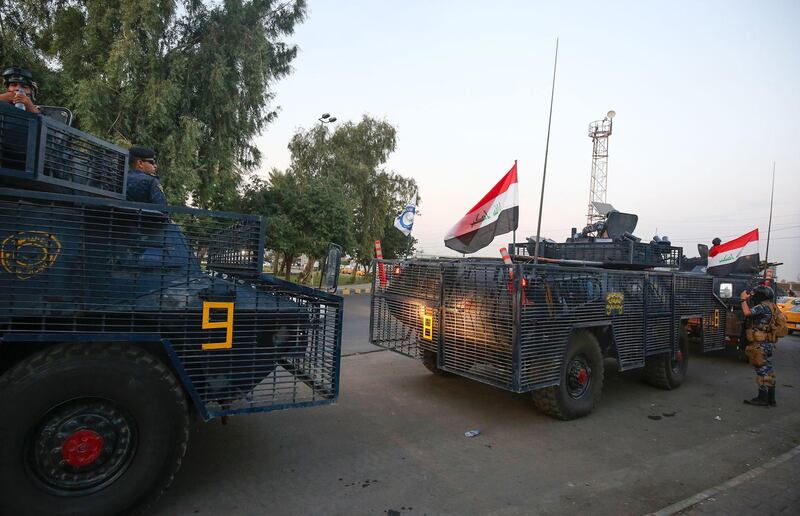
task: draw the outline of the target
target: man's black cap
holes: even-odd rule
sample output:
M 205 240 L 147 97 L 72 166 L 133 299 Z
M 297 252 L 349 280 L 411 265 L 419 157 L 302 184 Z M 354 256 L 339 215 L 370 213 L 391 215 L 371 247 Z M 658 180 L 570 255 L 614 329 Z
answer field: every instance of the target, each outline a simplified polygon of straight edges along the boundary
M 129 154 L 132 159 L 155 159 L 155 153 L 153 149 L 145 147 L 138 146 L 134 146 L 129 149 Z

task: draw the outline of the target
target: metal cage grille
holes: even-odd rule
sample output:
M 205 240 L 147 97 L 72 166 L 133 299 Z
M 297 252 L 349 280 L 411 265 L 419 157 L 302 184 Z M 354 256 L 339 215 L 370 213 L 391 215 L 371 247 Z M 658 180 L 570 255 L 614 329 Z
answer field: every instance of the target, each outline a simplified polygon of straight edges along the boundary
M 442 332 L 442 357 L 440 361 L 446 369 L 483 382 L 506 388 L 513 388 L 514 378 L 514 364 L 513 360 L 514 334 L 512 293 L 513 287 L 508 267 L 494 263 L 468 262 L 455 262 L 443 265 Z
M 443 369 L 506 389 L 521 392 L 559 383 L 565 354 L 572 332 L 593 331 L 608 355 L 617 359 L 621 370 L 642 367 L 650 354 L 677 352 L 683 322 L 690 318 L 698 318 L 704 326 L 704 349 L 718 349 L 724 342 L 724 306 L 713 294 L 713 281 L 711 277 L 666 272 L 606 269 L 520 263 L 509 266 L 498 260 L 433 260 L 377 261 L 373 288 L 370 342 L 412 356 L 418 356 L 421 349 L 439 352 L 438 363 Z M 424 339 L 424 314 L 432 315 L 431 339 Z
M 125 149 L 63 124 L 46 116 L 27 113 L 5 104 L 0 104 L 0 179 L 6 184 L 40 190 L 72 193 L 77 191 L 114 199 L 124 199 L 125 195 L 128 164 L 128 153 Z
M 284 282 L 262 273 L 264 222 L 260 217 L 180 208 L 161 208 L 148 205 L 0 189 L 0 289 L 5 294 L 0 306 L 0 336 L 3 341 L 64 341 L 86 339 L 150 342 L 167 349 L 177 370 L 206 417 L 248 411 L 331 402 L 337 396 L 342 317 L 342 298 Z
M 125 194 L 125 180 L 128 162 L 128 152 L 121 148 L 65 125 L 43 117 L 42 128 L 44 147 L 42 155 L 41 174 L 46 178 L 50 178 L 62 185 L 84 191 L 122 199 Z
M 611 265 L 627 266 L 676 268 L 680 267 L 682 256 L 682 248 L 658 243 L 645 243 L 629 241 L 622 242 L 568 242 L 564 243 L 544 242 L 541 251 L 541 256 L 548 258 L 592 261 L 601 262 Z M 529 254 L 533 254 L 532 244 L 528 243 Z
M 420 356 L 423 350 L 438 352 L 439 333 L 441 326 L 441 270 L 438 262 L 421 260 L 411 262 L 379 261 L 374 264 L 373 271 L 370 328 L 370 341 L 402 354 L 416 358 Z
M 35 152 L 29 152 L 29 149 L 35 149 L 37 134 L 37 118 L 20 110 L 11 107 L 3 104 L 0 108 L 0 175 L 23 178 L 32 178 L 35 173 Z

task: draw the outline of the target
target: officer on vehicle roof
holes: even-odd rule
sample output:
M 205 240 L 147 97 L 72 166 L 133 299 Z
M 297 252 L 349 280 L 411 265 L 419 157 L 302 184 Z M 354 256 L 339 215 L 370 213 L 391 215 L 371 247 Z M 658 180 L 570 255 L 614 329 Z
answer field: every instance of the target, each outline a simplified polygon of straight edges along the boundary
M 167 206 L 167 201 L 157 175 L 157 168 L 154 150 L 144 147 L 134 146 L 129 149 L 129 156 L 130 168 L 127 179 L 127 199 L 131 201 L 163 205 Z
M 772 363 L 772 356 L 774 347 L 770 337 L 770 322 L 776 309 L 774 303 L 774 295 L 772 289 L 763 285 L 755 288 L 752 295 L 746 290 L 740 294 L 741 304 L 743 314 L 746 318 L 746 335 L 748 343 L 745 349 L 749 361 L 755 368 L 758 391 L 757 397 L 749 400 L 743 400 L 745 404 L 760 406 L 776 406 L 775 395 L 775 376 Z M 752 309 L 748 303 L 749 298 L 753 303 Z
M 38 85 L 33 79 L 32 70 L 15 66 L 4 69 L 3 75 L 3 79 L 5 91 L 0 94 L 0 101 L 22 107 L 28 112 L 34 113 L 38 113 L 39 109 L 34 103 L 36 95 L 38 92 Z

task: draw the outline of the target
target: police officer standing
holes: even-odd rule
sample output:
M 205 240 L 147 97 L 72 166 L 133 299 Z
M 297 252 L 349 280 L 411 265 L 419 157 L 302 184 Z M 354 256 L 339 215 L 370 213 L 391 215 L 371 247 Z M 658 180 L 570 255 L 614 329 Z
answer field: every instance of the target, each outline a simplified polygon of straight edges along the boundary
M 746 318 L 746 337 L 748 342 L 745 352 L 750 362 L 755 368 L 758 391 L 757 397 L 744 401 L 745 404 L 760 406 L 776 406 L 775 395 L 775 376 L 772 363 L 772 356 L 774 347 L 770 330 L 770 322 L 773 316 L 773 308 L 769 305 L 773 303 L 774 295 L 772 289 L 763 285 L 755 288 L 752 295 L 746 290 L 740 294 L 741 304 L 743 314 Z M 748 304 L 748 300 L 752 300 L 752 307 Z
M 155 157 L 155 153 L 152 149 L 144 147 L 134 146 L 129 149 L 129 157 L 130 168 L 127 179 L 127 199 L 131 201 L 155 204 L 166 206 L 167 201 L 157 175 L 157 166 Z

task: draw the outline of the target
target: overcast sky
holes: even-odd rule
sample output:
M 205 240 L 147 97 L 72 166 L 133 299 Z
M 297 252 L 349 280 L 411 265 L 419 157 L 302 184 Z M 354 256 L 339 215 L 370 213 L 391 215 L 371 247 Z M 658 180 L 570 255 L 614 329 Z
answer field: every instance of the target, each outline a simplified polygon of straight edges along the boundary
M 800 7 L 799 1 L 721 2 L 533 2 L 355 1 L 309 0 L 309 17 L 290 40 L 301 48 L 292 75 L 278 83 L 276 103 L 280 108 L 278 120 L 256 141 L 264 155 L 264 171 L 289 165 L 288 141 L 297 129 L 310 127 L 324 111 L 342 120 L 358 120 L 364 114 L 387 120 L 398 129 L 398 147 L 387 167 L 417 180 L 421 201 L 413 232 L 425 254 L 455 254 L 442 244 L 446 233 L 509 169 L 515 159 L 519 162 L 520 222 L 516 240 L 535 234 L 544 155 L 555 40 L 561 38 L 542 227 L 544 236 L 563 242 L 571 228 L 585 226 L 590 182 L 592 145 L 587 126 L 613 109 L 617 113 L 609 146 L 608 201 L 618 209 L 640 215 L 636 235 L 648 240 L 655 234 L 666 235 L 689 256 L 697 256 L 696 246 L 718 236 L 725 241 L 759 227 L 762 260 L 766 251 L 772 165 L 776 161 L 776 184 L 769 258 L 786 263 L 778 272 L 781 279 L 800 280 Z M 506 234 L 477 254 L 499 257 L 498 248 L 512 239 Z

